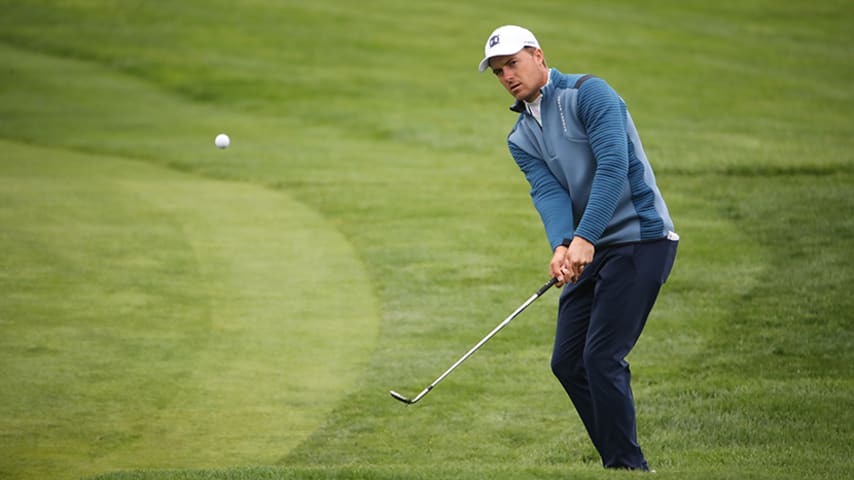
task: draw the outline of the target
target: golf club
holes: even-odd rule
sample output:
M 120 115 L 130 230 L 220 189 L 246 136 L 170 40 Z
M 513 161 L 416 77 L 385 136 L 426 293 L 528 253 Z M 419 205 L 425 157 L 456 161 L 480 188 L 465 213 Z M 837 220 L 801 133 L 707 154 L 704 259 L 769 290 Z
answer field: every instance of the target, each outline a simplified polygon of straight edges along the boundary
M 407 404 L 414 404 L 420 400 L 455 369 L 462 363 L 472 355 L 532 303 L 549 289 L 556 284 L 557 278 L 552 278 L 526 301 L 465 354 L 433 382 L 416 396 L 410 399 L 395 391 L 390 391 L 390 395 L 397 400 Z

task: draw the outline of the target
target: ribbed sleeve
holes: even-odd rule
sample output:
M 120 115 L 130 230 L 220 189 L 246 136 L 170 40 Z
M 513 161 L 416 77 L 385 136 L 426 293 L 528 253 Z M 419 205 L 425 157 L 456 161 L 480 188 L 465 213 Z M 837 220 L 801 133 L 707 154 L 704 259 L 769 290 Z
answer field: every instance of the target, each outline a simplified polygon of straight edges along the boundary
M 576 234 L 596 244 L 613 216 L 628 174 L 628 142 L 626 130 L 626 112 L 624 104 L 614 90 L 603 79 L 595 78 L 587 81 L 579 88 L 577 101 L 579 117 L 586 130 L 597 165 L 586 208 L 577 228 Z
M 560 184 L 543 161 L 528 154 L 513 143 L 508 141 L 509 151 L 531 186 L 530 195 L 544 225 L 548 240 L 553 250 L 566 239 L 572 238 L 573 230 L 573 221 L 572 204 L 569 194 Z

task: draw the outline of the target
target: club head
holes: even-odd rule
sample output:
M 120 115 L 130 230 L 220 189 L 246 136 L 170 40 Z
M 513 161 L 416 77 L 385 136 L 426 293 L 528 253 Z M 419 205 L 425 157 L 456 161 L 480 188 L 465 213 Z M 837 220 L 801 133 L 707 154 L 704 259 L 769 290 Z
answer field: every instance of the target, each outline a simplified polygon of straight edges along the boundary
M 410 404 L 414 403 L 413 401 L 394 391 L 390 391 L 390 394 L 393 398 L 406 404 Z

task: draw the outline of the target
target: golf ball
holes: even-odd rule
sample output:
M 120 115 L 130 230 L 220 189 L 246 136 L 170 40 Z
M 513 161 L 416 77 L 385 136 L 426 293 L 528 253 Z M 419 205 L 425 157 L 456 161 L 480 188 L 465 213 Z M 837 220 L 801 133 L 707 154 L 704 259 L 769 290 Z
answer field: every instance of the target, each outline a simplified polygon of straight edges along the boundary
M 229 146 L 230 142 L 230 140 L 229 136 L 224 133 L 221 133 L 215 137 L 215 144 L 218 148 L 223 149 Z

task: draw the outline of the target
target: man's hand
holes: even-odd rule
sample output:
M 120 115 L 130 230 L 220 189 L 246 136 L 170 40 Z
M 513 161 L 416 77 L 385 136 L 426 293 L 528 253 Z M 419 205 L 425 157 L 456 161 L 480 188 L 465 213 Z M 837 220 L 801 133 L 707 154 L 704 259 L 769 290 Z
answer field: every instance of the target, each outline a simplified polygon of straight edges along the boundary
M 560 245 L 555 249 L 554 254 L 549 266 L 551 278 L 552 277 L 557 279 L 556 287 L 562 287 L 568 280 L 567 275 L 568 269 L 564 264 L 566 256 L 567 246 Z
M 563 266 L 566 270 L 563 279 L 573 283 L 577 282 L 583 271 L 586 266 L 591 263 L 595 252 L 595 246 L 584 238 L 575 236 L 566 250 Z

